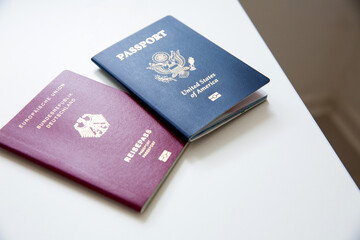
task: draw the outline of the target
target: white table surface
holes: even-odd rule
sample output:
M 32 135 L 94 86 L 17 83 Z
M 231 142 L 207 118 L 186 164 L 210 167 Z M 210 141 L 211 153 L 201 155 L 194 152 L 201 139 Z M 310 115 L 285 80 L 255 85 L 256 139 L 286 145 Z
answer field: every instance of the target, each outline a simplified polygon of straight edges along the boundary
M 171 14 L 269 77 L 272 81 L 264 88 L 269 94 L 267 102 L 209 135 L 191 144 L 145 213 L 141 215 L 107 198 L 27 161 L 4 150 L 0 150 L 0 240 L 99 239 L 305 239 L 347 240 L 360 238 L 360 195 L 358 189 L 295 91 L 287 78 L 239 3 L 235 0 L 211 1 L 94 1 L 16 1 L 2 0 L 0 4 L 0 128 L 4 125 L 50 81 L 65 68 L 115 87 L 119 86 L 102 72 L 89 60 L 92 56 L 105 48 L 166 15 Z

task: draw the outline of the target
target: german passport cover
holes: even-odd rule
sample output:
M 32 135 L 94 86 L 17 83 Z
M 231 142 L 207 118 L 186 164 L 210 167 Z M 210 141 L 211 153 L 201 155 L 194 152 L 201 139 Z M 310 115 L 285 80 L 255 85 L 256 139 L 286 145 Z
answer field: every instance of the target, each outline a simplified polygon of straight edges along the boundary
M 140 212 L 144 210 L 184 149 L 185 143 L 169 131 L 137 103 L 126 93 L 69 71 L 64 71 L 44 89 L 7 124 L 0 131 L 0 146 L 16 153 L 30 160 L 61 174 L 122 203 Z

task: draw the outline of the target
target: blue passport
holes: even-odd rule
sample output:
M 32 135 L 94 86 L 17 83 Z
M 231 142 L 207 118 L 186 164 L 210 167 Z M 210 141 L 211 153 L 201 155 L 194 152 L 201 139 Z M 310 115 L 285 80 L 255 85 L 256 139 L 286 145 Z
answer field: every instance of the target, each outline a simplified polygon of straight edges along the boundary
M 267 94 L 259 88 L 270 82 L 268 78 L 246 64 L 190 28 L 171 16 L 167 16 L 102 51 L 93 57 L 92 61 L 122 84 L 129 92 L 133 94 L 188 140 L 193 141 L 217 128 L 227 122 L 266 100 Z

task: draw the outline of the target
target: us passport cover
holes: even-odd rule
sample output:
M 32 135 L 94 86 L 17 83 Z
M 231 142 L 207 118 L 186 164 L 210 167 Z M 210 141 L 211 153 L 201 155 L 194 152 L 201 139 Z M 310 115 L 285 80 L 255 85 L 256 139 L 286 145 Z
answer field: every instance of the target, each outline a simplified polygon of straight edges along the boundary
M 111 75 L 150 108 L 160 115 L 167 123 L 176 128 L 185 139 L 192 140 L 196 134 L 202 131 L 211 124 L 216 125 L 216 119 L 230 109 L 269 82 L 269 79 L 232 55 L 171 16 L 167 16 L 102 51 L 93 57 L 92 61 Z M 253 105 L 265 100 L 267 94 L 262 94 Z
M 185 147 L 185 142 L 174 135 L 127 94 L 121 91 L 94 81 L 69 71 L 64 71 L 44 89 L 7 124 L 0 131 L 0 146 L 16 153 L 30 160 L 61 174 L 122 203 L 140 212 L 144 210 L 172 168 Z

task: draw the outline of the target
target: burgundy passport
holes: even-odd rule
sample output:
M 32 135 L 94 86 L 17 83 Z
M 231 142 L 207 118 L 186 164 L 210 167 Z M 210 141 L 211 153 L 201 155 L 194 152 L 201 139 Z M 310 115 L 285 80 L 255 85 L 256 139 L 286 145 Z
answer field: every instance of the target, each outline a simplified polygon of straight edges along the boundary
M 44 89 L 7 124 L 0 131 L 0 146 L 65 176 L 120 202 L 140 212 L 144 210 L 166 177 L 169 173 L 185 147 L 186 143 L 173 134 L 127 94 L 121 91 L 94 81 L 69 71 L 64 71 Z

